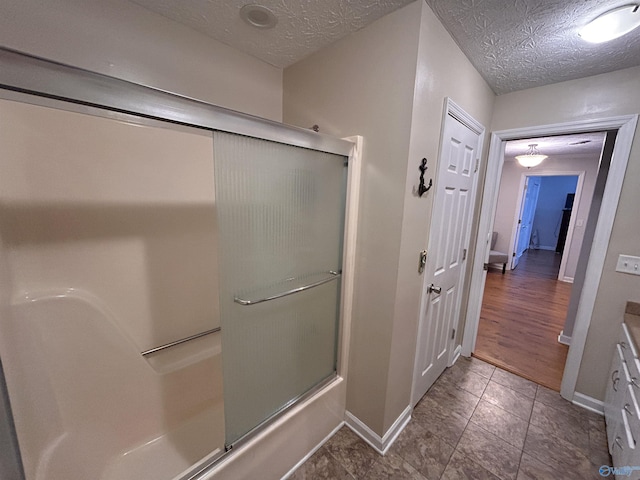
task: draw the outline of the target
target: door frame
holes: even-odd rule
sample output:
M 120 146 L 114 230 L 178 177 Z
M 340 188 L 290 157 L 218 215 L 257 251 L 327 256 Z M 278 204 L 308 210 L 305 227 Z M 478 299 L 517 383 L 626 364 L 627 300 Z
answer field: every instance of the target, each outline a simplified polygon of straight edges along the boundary
M 592 247 L 576 315 L 575 325 L 564 371 L 560 393 L 566 399 L 572 401 L 576 393 L 575 390 L 597 293 L 603 271 L 605 259 L 632 145 L 638 119 L 638 114 L 528 127 L 492 132 L 486 172 L 471 280 L 464 335 L 462 345 L 462 355 L 469 357 L 475 348 L 486 273 L 483 269 L 483 264 L 488 260 L 490 234 L 495 218 L 495 210 L 504 159 L 505 145 L 507 141 L 522 138 L 612 130 L 618 130 L 599 214 Z
M 445 130 L 445 123 L 449 117 L 465 126 L 478 136 L 477 162 L 475 167 L 471 195 L 470 199 L 475 199 L 479 182 L 480 163 L 482 156 L 486 129 L 483 125 L 466 112 L 449 97 L 445 97 L 441 124 L 437 162 L 435 178 L 437 179 L 441 167 L 443 148 L 443 137 Z M 420 348 L 419 341 L 423 325 L 422 319 L 426 306 L 425 297 L 423 293 L 428 283 L 432 282 L 433 278 L 425 274 L 422 281 L 420 307 L 418 314 L 418 327 L 413 372 L 412 376 L 411 403 L 413 408 L 421 398 L 415 399 L 416 391 L 416 386 L 420 368 L 419 362 L 420 356 Z M 447 366 L 451 366 L 461 353 L 461 345 L 455 348 L 455 338 L 449 340 Z M 470 245 L 472 238 L 472 225 L 469 225 L 463 244 L 468 246 L 466 251 L 470 251 Z M 452 326 L 458 333 L 460 326 L 460 322 L 463 304 L 461 296 L 458 307 L 457 324 Z M 467 257 L 461 273 L 461 287 L 469 270 L 467 266 L 472 259 Z M 476 202 L 472 200 L 469 221 L 473 221 L 475 211 L 478 206 Z M 430 248 L 433 232 L 430 230 L 427 249 Z M 436 180 L 433 191 L 435 196 L 437 192 L 438 185 Z M 434 208 L 436 202 L 434 200 L 431 207 Z
M 513 258 L 516 248 L 515 242 L 517 241 L 519 213 L 522 207 L 524 194 L 524 186 L 526 181 L 526 177 L 540 177 L 563 176 L 578 176 L 575 195 L 574 204 L 577 210 L 582 198 L 582 192 L 585 174 L 585 171 L 542 171 L 532 172 L 523 172 L 521 177 L 516 206 L 516 212 L 512 228 L 511 241 L 511 249 L 509 253 L 510 258 Z M 566 270 L 566 265 L 568 257 L 568 253 L 565 249 L 562 254 L 561 263 L 559 269 L 558 280 L 571 283 L 574 280 L 569 281 L 564 279 L 564 274 Z M 572 213 L 569 224 L 565 245 L 570 245 L 573 237 L 573 229 L 575 228 L 576 216 Z
M 521 221 L 526 203 L 526 196 L 530 190 L 529 185 L 530 177 L 536 177 L 539 175 L 536 175 L 526 172 L 522 174 L 519 185 L 516 207 L 510 240 L 511 247 L 508 251 L 509 260 L 509 270 L 514 270 L 514 261 L 517 259 L 518 247 L 520 240 L 522 225 Z M 531 220 L 531 227 L 533 224 L 533 217 Z M 534 207 L 533 214 L 535 218 L 535 209 Z M 529 235 L 530 239 L 532 234 L 530 231 Z M 536 209 L 537 207 L 537 196 L 536 198 Z M 531 242 L 529 239 L 529 246 Z

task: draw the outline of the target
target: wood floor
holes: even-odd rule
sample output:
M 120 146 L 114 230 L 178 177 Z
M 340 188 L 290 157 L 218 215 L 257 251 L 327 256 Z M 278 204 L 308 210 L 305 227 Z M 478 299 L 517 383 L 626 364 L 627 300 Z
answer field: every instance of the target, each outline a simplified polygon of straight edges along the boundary
M 560 258 L 554 251 L 530 250 L 525 253 L 516 269 L 503 274 L 499 271 L 489 270 L 487 277 L 475 350 L 473 355 L 485 361 L 554 390 L 559 391 L 568 349 L 556 340 L 563 327 L 572 285 L 568 283 L 557 281 Z

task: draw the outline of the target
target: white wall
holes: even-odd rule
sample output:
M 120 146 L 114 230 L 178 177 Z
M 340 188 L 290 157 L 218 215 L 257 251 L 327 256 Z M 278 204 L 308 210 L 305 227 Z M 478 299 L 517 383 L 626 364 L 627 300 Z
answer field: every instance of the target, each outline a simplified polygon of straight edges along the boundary
M 513 159 L 507 159 L 504 164 L 500 185 L 494 228 L 498 233 L 498 238 L 495 250 L 506 252 L 511 252 L 513 248 L 511 241 L 517 207 L 520 182 L 524 174 L 543 175 L 566 173 L 585 172 L 584 184 L 578 208 L 573 212 L 577 219 L 586 221 L 591 203 L 599 162 L 599 154 L 583 156 L 579 156 L 569 155 L 558 155 L 548 158 L 540 165 L 527 170 L 522 167 Z M 577 263 L 584 233 L 584 223 L 583 226 L 574 228 L 571 244 L 566 246 L 568 249 L 565 276 L 573 279 Z M 555 248 L 555 244 L 551 245 Z
M 231 109 L 278 121 L 282 121 L 282 70 L 241 52 L 126 0 L 6 0 L 0 3 L 0 45 L 9 48 L 56 61 L 202 100 Z
M 576 391 L 603 401 L 608 371 L 625 306 L 627 300 L 640 301 L 640 277 L 614 272 L 618 254 L 640 255 L 640 226 L 637 220 L 640 201 L 640 191 L 637 187 L 637 180 L 640 176 L 640 134 L 636 131 L 625 178 L 609 244 L 580 369 Z M 497 96 L 491 130 L 500 130 L 608 117 L 627 114 L 636 114 L 640 112 L 640 66 L 595 76 Z

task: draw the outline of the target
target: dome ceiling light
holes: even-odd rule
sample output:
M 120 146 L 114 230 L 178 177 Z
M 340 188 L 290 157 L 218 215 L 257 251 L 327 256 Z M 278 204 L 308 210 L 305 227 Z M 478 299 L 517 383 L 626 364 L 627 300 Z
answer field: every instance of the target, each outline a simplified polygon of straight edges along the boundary
M 519 155 L 515 157 L 519 164 L 524 167 L 529 168 L 539 165 L 542 161 L 548 157 L 547 155 L 543 155 L 538 152 L 537 148 L 537 144 L 530 144 L 527 152 L 523 155 Z
M 601 43 L 609 41 L 622 36 L 632 31 L 640 25 L 640 4 L 635 3 L 616 8 L 604 13 L 593 20 L 581 29 L 579 33 L 580 37 L 586 41 L 592 43 Z

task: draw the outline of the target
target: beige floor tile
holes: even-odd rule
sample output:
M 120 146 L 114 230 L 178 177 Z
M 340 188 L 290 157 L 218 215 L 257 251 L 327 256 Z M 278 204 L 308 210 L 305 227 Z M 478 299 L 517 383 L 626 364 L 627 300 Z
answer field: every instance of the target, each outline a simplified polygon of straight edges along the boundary
M 538 385 L 531 381 L 523 378 L 499 368 L 496 368 L 491 378 L 491 380 L 497 383 L 510 388 L 521 394 L 535 399 Z
M 426 430 L 441 438 L 451 445 L 456 445 L 461 437 L 468 422 L 467 418 L 461 416 L 454 412 L 450 411 L 447 407 L 429 398 L 423 398 L 414 410 L 412 420 L 418 423 Z
M 571 443 L 586 453 L 589 449 L 589 425 L 588 420 L 580 416 L 574 415 L 569 415 L 565 412 L 535 400 L 530 422 L 541 429 L 545 434 L 559 438 Z
M 356 478 L 364 478 L 365 475 L 380 456 L 377 452 L 352 431 L 347 427 L 343 427 L 323 446 L 350 474 Z
M 500 480 L 499 478 L 468 457 L 458 451 L 455 451 L 441 478 L 443 480 Z
M 289 477 L 289 480 L 355 480 L 338 461 L 323 447 L 322 447 Z
M 438 382 L 447 382 L 476 396 L 481 397 L 489 381 L 489 378 L 460 365 L 460 361 L 458 361 L 441 376 Z
M 472 422 L 518 449 L 522 450 L 526 436 L 528 425 L 527 421 L 502 409 L 495 405 L 484 400 L 481 400 L 470 421 Z
M 470 421 L 456 449 L 456 450 L 468 457 L 484 468 L 500 478 L 504 480 L 516 479 L 518 467 L 522 451 L 508 444 L 508 443 L 471 422 Z
M 492 380 L 488 384 L 482 397 L 482 399 L 500 407 L 504 410 L 529 422 L 534 401 L 533 399 L 510 388 L 497 383 Z
M 576 478 L 581 478 L 585 479 L 596 478 L 597 471 L 597 467 L 595 467 L 582 449 L 567 441 L 552 436 L 541 429 L 534 425 L 530 424 L 525 442 L 524 452 L 534 458 L 542 462 L 560 472 L 568 472 Z
M 418 471 L 401 457 L 393 453 L 388 453 L 385 456 L 380 458 L 373 466 L 366 476 L 366 480 L 427 480 Z
M 429 390 L 424 397 L 431 399 L 450 411 L 468 419 L 470 418 L 479 401 L 479 397 L 464 390 L 457 388 L 456 386 L 446 382 L 436 382 Z
M 407 425 L 403 431 L 398 437 L 391 448 L 391 452 L 400 456 L 422 474 L 428 480 L 436 480 L 440 478 L 455 448 L 442 439 L 420 425 L 418 422 L 412 421 Z
M 412 418 L 385 456 L 381 456 L 346 426 L 341 429 L 291 476 L 291 480 L 324 479 L 355 480 L 570 480 L 601 480 L 598 470 L 601 465 L 611 465 L 606 438 L 606 428 L 602 417 L 582 409 L 561 398 L 559 394 L 478 360 L 461 359 L 441 376 L 414 409 Z

